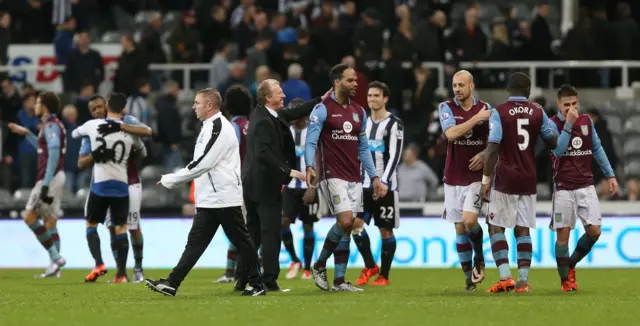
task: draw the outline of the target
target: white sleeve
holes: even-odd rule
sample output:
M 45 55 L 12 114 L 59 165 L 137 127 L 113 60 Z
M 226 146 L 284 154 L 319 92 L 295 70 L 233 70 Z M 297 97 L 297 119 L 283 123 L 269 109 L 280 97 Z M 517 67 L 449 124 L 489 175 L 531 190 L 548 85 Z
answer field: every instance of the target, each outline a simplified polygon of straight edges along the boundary
M 190 162 L 187 166 L 172 174 L 163 175 L 160 181 L 163 186 L 170 189 L 177 184 L 187 182 L 193 180 L 210 171 L 217 165 L 225 154 L 230 143 L 236 137 L 233 129 L 228 129 L 222 130 L 221 125 L 215 122 L 210 130 L 211 135 L 201 156 Z
M 76 139 L 85 136 L 89 136 L 88 132 L 87 131 L 91 129 L 87 127 L 88 122 L 78 127 L 72 131 L 72 137 Z
M 146 147 L 140 137 L 136 136 L 134 137 L 133 148 L 139 152 L 141 157 L 146 157 L 147 155 Z
M 400 122 L 396 122 L 391 128 L 390 132 L 389 145 L 389 159 L 386 166 L 384 168 L 384 172 L 381 179 L 382 183 L 389 184 L 390 178 L 396 170 L 400 162 L 400 158 L 403 146 L 403 127 Z

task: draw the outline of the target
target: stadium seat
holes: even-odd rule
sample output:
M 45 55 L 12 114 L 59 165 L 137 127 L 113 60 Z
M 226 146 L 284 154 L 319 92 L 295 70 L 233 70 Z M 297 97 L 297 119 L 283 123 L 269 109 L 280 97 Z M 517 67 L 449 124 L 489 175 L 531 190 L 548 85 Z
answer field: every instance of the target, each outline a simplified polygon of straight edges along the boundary
M 120 32 L 114 31 L 108 31 L 103 34 L 101 40 L 102 43 L 119 43 L 122 35 Z
M 431 201 L 440 201 L 444 200 L 445 193 L 444 186 L 445 185 L 440 185 L 436 190 L 436 192 L 434 193 L 432 192 L 428 199 Z
M 622 121 L 620 117 L 616 115 L 607 115 L 605 118 L 607 122 L 607 126 L 609 131 L 614 135 L 618 135 L 622 133 Z
M 163 188 L 159 187 L 147 187 L 143 188 L 142 197 L 142 203 L 144 203 L 144 207 L 155 208 L 169 206 L 176 202 L 173 200 L 168 200 L 167 192 Z
M 13 203 L 12 197 L 13 197 L 9 191 L 5 189 L 0 189 L 0 206 L 5 207 L 11 207 Z
M 550 200 L 551 198 L 551 190 L 549 184 L 545 183 L 537 183 L 536 187 L 537 189 L 537 196 L 538 200 Z
M 624 130 L 625 135 L 636 135 L 640 134 L 640 116 L 632 116 L 625 121 L 623 132 Z
M 31 188 L 22 188 L 15 191 L 13 196 L 14 202 L 14 204 L 21 206 L 24 206 L 28 200 L 29 197 L 32 190 Z
M 633 161 L 628 163 L 625 167 L 624 171 L 627 178 L 640 178 L 640 161 Z
M 161 177 L 165 172 L 165 168 L 159 165 L 151 165 L 143 168 L 140 173 L 140 176 L 143 182 L 143 184 L 154 184 L 158 181 L 159 181 Z
M 640 137 L 635 137 L 631 138 L 628 138 L 624 143 L 622 153 L 625 158 L 626 162 L 630 163 L 631 161 L 628 157 L 635 156 L 640 156 Z

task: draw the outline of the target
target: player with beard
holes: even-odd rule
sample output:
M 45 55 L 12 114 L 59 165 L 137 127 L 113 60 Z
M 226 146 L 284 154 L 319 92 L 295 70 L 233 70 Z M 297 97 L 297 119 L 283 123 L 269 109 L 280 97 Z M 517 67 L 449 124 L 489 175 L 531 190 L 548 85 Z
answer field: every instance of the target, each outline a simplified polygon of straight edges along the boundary
M 365 263 L 365 267 L 356 281 L 356 285 L 362 285 L 367 284 L 372 276 L 381 273 L 371 285 L 376 286 L 385 286 L 389 284 L 389 274 L 396 247 L 396 240 L 392 229 L 399 227 L 400 221 L 397 187 L 398 187 L 397 170 L 403 145 L 404 131 L 402 120 L 387 111 L 386 106 L 390 95 L 390 91 L 387 85 L 377 81 L 368 84 L 367 102 L 372 114 L 366 121 L 366 131 L 369 146 L 377 174 L 382 177 L 382 181 L 390 189 L 385 196 L 374 202 L 373 197 L 372 182 L 366 174 L 362 172 L 364 212 L 358 214 L 354 222 L 353 238 Z M 365 223 L 369 224 L 373 217 L 381 235 L 382 240 L 381 269 L 376 265 L 371 251 L 370 239 L 364 227 Z
M 349 99 L 356 94 L 357 78 L 354 68 L 344 64 L 340 64 L 333 67 L 330 72 L 334 92 L 314 108 L 310 116 L 310 122 L 306 136 L 305 161 L 307 165 L 306 180 L 309 187 L 314 187 L 316 176 L 320 179 L 319 184 L 321 194 L 328 203 L 332 215 L 336 215 L 336 222 L 328 233 L 322 250 L 317 261 L 312 267 L 312 271 L 316 285 L 322 290 L 326 291 L 330 290 L 326 272 L 326 261 L 335 252 L 335 273 L 332 291 L 358 292 L 363 290 L 345 282 L 345 274 L 349 257 L 349 246 L 353 222 L 356 214 L 362 212 L 362 186 L 360 172 L 361 163 L 368 176 L 372 181 L 374 190 L 373 195 L 374 200 L 385 197 L 388 187 L 382 183 L 376 171 L 371 154 L 366 133 L 366 113 L 363 108 Z M 318 154 L 316 163 L 316 150 Z
M 129 212 L 127 224 L 133 251 L 135 261 L 133 283 L 139 283 L 144 281 L 144 272 L 142 267 L 143 253 L 143 236 L 140 225 L 141 213 L 140 215 L 142 187 L 135 158 L 128 161 L 127 171 L 129 188 Z M 124 131 L 133 135 L 142 136 L 151 136 L 153 131 L 147 126 L 142 124 L 134 117 L 123 112 L 121 116 L 123 123 L 119 126 L 120 130 Z M 80 169 L 91 167 L 94 163 L 94 155 L 92 154 L 90 142 L 88 137 L 83 137 L 79 154 L 78 165 Z M 96 95 L 90 98 L 88 104 L 91 116 L 95 119 L 103 119 L 107 116 L 106 101 L 102 96 Z M 107 269 L 103 262 L 100 254 L 98 264 L 84 279 L 88 282 L 95 282 L 98 277 L 107 273 Z M 115 258 L 116 252 L 115 247 L 115 229 L 111 224 L 110 213 L 105 220 L 105 226 L 110 230 L 112 250 Z M 106 124 L 100 127 L 104 128 L 115 129 Z M 106 155 L 101 152 L 96 152 L 98 156 Z
M 57 95 L 51 92 L 43 92 L 36 98 L 35 113 L 42 121 L 43 125 L 37 137 L 28 129 L 11 122 L 8 126 L 12 132 L 24 136 L 38 151 L 37 181 L 28 199 L 24 216 L 24 221 L 36 236 L 38 240 L 47 251 L 51 262 L 45 272 L 41 274 L 38 278 L 55 277 L 60 277 L 60 269 L 66 264 L 66 260 L 60 255 L 60 239 L 56 227 L 58 218 L 62 213 L 60 206 L 65 180 L 63 165 L 66 146 L 66 131 L 62 123 L 57 116 L 61 108 L 60 100 Z
M 511 75 L 508 81 L 509 97 L 507 101 L 491 110 L 488 141 L 485 157 L 480 195 L 482 200 L 489 203 L 487 208 L 489 229 L 493 257 L 501 278 L 485 292 L 494 293 L 509 291 L 524 292 L 531 292 L 528 279 L 532 255 L 532 244 L 529 228 L 536 228 L 536 172 L 535 149 L 539 135 L 549 149 L 555 149 L 557 144 L 557 136 L 550 127 L 546 113 L 541 106 L 528 100 L 532 83 L 526 74 L 517 72 Z M 514 282 L 509 265 L 508 243 L 504 232 L 506 228 L 513 228 L 517 246 L 518 283 Z
M 551 127 L 558 135 L 558 146 L 551 152 L 554 184 L 553 209 L 550 227 L 556 231 L 557 235 L 555 251 L 558 272 L 560 277 L 562 292 L 578 291 L 575 275 L 575 267 L 591 250 L 600 237 L 602 220 L 599 202 L 594 183 L 592 164 L 594 158 L 602 170 L 604 175 L 608 178 L 609 190 L 612 194 L 617 193 L 619 187 L 613 170 L 599 139 L 590 117 L 586 114 L 579 114 L 580 107 L 578 93 L 572 85 L 561 85 L 557 93 L 557 101 L 558 111 L 557 115 L 551 118 Z M 573 253 L 569 256 L 568 243 L 571 231 L 575 228 L 577 218 L 581 219 L 586 233 L 580 237 Z
M 453 75 L 452 86 L 455 97 L 450 100 L 440 103 L 438 110 L 439 119 L 443 131 L 448 140 L 447 151 L 444 174 L 445 200 L 445 209 L 442 218 L 454 224 L 456 235 L 456 247 L 461 265 L 466 281 L 466 291 L 476 291 L 476 284 L 481 282 L 484 277 L 485 263 L 482 246 L 483 240 L 483 231 L 478 221 L 481 205 L 481 201 L 478 194 L 481 186 L 483 159 L 482 151 L 485 149 L 489 130 L 487 122 L 491 114 L 490 107 L 488 103 L 475 99 L 472 95 L 474 87 L 473 77 L 468 71 L 462 70 Z

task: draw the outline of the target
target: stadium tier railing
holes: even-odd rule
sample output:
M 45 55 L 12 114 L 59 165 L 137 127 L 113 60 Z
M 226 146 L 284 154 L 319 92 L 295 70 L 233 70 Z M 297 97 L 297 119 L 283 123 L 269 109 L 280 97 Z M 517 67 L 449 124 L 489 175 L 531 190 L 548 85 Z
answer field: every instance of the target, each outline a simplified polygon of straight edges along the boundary
M 597 69 L 610 68 L 621 69 L 621 86 L 618 93 L 618 97 L 631 97 L 632 95 L 629 83 L 629 69 L 640 68 L 640 61 L 625 61 L 617 60 L 595 61 L 583 61 L 572 60 L 568 61 L 522 61 L 500 62 L 460 62 L 459 67 L 463 69 L 527 69 L 535 89 L 531 90 L 533 95 L 540 93 L 535 72 L 539 69 L 553 69 L 590 68 Z M 192 90 L 191 75 L 194 71 L 209 71 L 212 65 L 205 63 L 197 64 L 149 64 L 150 71 L 183 71 L 183 89 Z M 30 63 L 18 65 L 0 66 L 0 72 L 9 72 L 10 74 L 18 72 L 41 72 L 64 71 L 64 65 L 39 65 Z M 438 92 L 447 94 L 445 64 L 438 62 L 423 62 L 422 67 L 437 70 L 438 84 Z M 364 63 L 369 67 L 384 67 L 384 63 L 374 61 Z M 400 65 L 407 70 L 413 67 L 412 62 L 404 62 Z M 115 70 L 118 64 L 110 64 L 108 69 Z M 112 76 L 108 72 L 105 76 Z

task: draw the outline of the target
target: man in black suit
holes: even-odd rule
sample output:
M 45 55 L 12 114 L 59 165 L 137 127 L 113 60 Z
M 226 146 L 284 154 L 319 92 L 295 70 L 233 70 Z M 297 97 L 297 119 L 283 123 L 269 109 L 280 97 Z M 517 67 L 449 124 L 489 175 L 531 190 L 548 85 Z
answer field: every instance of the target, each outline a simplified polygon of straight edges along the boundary
M 250 116 L 247 134 L 247 147 L 242 172 L 244 198 L 247 214 L 247 226 L 253 240 L 258 246 L 262 243 L 262 252 L 264 272 L 263 280 L 268 291 L 279 291 L 277 280 L 280 271 L 279 260 L 281 237 L 280 233 L 282 210 L 282 200 L 281 193 L 283 185 L 289 182 L 291 177 L 304 180 L 304 173 L 294 170 L 296 160 L 294 140 L 289 129 L 288 123 L 310 114 L 316 104 L 320 103 L 322 98 L 317 98 L 287 110 L 283 110 L 285 96 L 278 82 L 271 78 L 260 83 L 257 90 L 257 96 L 259 104 Z M 243 274 L 236 284 L 236 288 L 243 289 L 246 283 L 246 278 Z

